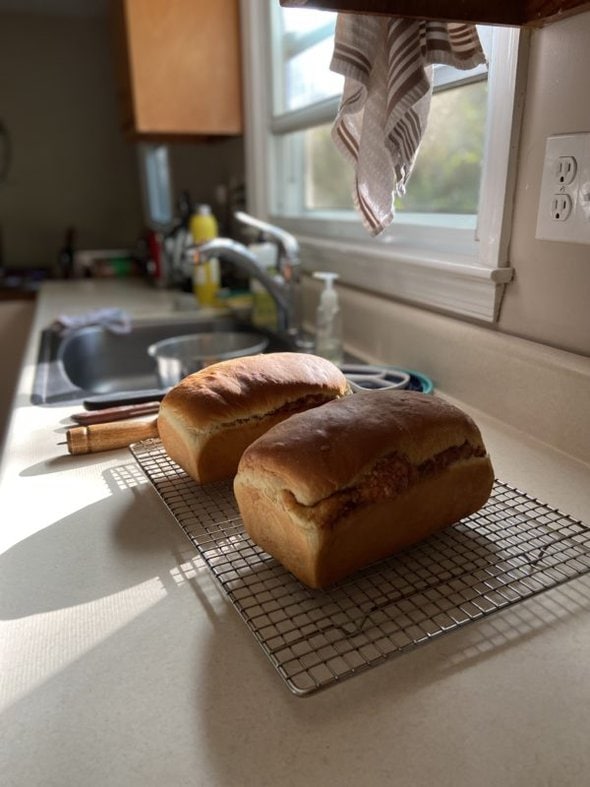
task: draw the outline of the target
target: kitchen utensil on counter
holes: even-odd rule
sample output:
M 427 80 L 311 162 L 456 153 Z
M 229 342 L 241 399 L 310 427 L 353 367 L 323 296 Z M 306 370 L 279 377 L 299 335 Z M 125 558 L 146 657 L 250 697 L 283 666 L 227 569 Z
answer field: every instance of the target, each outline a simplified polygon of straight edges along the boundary
M 376 390 L 399 389 L 404 389 L 409 381 L 409 375 L 407 375 L 407 380 L 392 382 L 384 378 L 374 377 L 368 377 L 357 380 L 347 376 L 347 379 L 353 392 L 357 392 L 365 390 Z
M 114 449 L 126 447 L 135 442 L 158 437 L 157 418 L 155 417 L 148 420 L 140 419 L 132 419 L 121 421 L 113 421 L 69 428 L 66 433 L 67 444 L 69 453 L 76 455 L 101 452 Z
M 268 338 L 261 334 L 241 332 L 220 331 L 218 332 L 193 334 L 175 337 L 154 343 L 148 349 L 148 353 L 156 360 L 159 380 L 163 387 L 173 386 L 186 376 L 218 361 L 264 352 L 269 342 Z
M 91 396 L 85 398 L 82 403 L 85 409 L 95 411 L 110 408 L 135 405 L 161 401 L 169 389 L 141 389 L 143 390 L 113 392 L 105 394 L 99 394 Z
M 386 367 L 359 363 L 360 364 L 343 363 L 338 366 L 344 374 L 350 379 L 373 377 L 383 378 L 387 372 Z
M 409 369 L 405 370 L 410 376 L 410 382 L 406 390 L 412 390 L 428 394 L 434 394 L 434 383 L 429 377 L 417 371 Z M 386 372 L 386 379 L 389 373 L 390 372 Z
M 130 418 L 157 413 L 159 410 L 160 400 L 136 404 L 118 406 L 95 410 L 79 412 L 72 415 L 71 419 L 80 425 L 86 426 L 93 424 L 105 423 L 123 420 Z
M 432 381 L 424 375 L 418 372 L 404 368 L 355 363 L 346 363 L 339 366 L 349 381 L 364 388 L 384 388 L 389 387 L 412 390 L 430 394 L 434 389 Z M 380 384 L 378 380 L 384 380 L 388 385 Z
M 402 371 L 388 372 L 384 369 L 375 368 L 375 373 L 366 373 L 358 371 L 362 367 L 353 367 L 356 371 L 348 371 L 346 367 L 341 367 L 342 370 L 354 391 L 366 389 L 405 389 L 409 386 L 411 378 L 409 373 Z

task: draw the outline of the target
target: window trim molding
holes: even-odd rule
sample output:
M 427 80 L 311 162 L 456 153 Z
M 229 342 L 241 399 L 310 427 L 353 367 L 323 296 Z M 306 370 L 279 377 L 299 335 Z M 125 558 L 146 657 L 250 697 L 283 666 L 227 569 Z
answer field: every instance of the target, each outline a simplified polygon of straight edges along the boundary
M 455 252 L 449 255 L 440 254 L 436 244 L 429 244 L 428 253 L 412 244 L 397 242 L 393 256 L 390 247 L 378 244 L 368 245 L 364 242 L 327 240 L 300 231 L 297 221 L 271 216 L 270 220 L 296 235 L 300 243 L 303 268 L 308 273 L 319 269 L 338 273 L 340 282 L 355 288 L 457 314 L 485 322 L 497 322 L 504 287 L 513 279 L 513 269 L 507 266 L 495 268 L 473 264 L 473 255 L 461 250 L 460 241 Z
M 493 111 L 488 118 L 482 180 L 486 187 L 481 192 L 476 236 L 480 244 L 480 263 L 492 268 L 509 266 L 508 251 L 516 176 L 516 163 L 524 105 L 530 33 L 518 28 L 505 28 L 501 40 L 494 39 L 492 53 L 494 65 L 489 74 L 490 89 L 496 89 L 510 99 L 501 111 Z
M 478 224 L 475 233 L 464 230 L 448 244 L 449 233 L 438 233 L 433 227 L 422 233 L 433 237 L 426 247 L 411 244 L 405 236 L 399 217 L 394 235 L 371 240 L 359 227 L 347 227 L 346 222 L 339 223 L 338 241 L 324 237 L 318 229 L 318 219 L 273 214 L 274 199 L 271 155 L 274 129 L 271 108 L 272 87 L 270 83 L 270 17 L 266 0 L 241 0 L 244 74 L 246 175 L 248 186 L 247 202 L 249 211 L 294 233 L 300 240 L 304 269 L 310 271 L 320 269 L 338 272 L 342 284 L 487 322 L 498 321 L 505 286 L 514 277 L 508 255 L 515 177 L 515 162 L 523 108 L 529 32 L 512 28 L 494 42 L 493 63 L 489 78 L 511 100 L 501 110 L 489 112 Z
M 240 15 L 243 85 L 245 159 L 245 172 L 247 187 L 247 208 L 250 213 L 264 220 L 268 220 L 271 193 L 270 166 L 267 150 L 271 142 L 269 122 L 271 115 L 271 92 L 266 64 L 270 62 L 270 20 L 265 0 L 240 0 Z

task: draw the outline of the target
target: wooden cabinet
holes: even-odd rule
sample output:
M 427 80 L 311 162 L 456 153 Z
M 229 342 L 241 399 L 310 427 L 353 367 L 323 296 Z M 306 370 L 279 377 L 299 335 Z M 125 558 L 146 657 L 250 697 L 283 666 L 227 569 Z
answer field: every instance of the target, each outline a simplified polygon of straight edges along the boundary
M 490 24 L 521 26 L 538 26 L 561 19 L 569 15 L 590 9 L 590 2 L 586 0 L 280 0 L 281 6 L 370 14 L 385 14 L 420 19 L 432 19 Z
M 238 0 L 113 0 L 111 7 L 116 48 L 119 97 L 125 133 L 140 138 L 237 135 L 242 132 L 242 98 Z

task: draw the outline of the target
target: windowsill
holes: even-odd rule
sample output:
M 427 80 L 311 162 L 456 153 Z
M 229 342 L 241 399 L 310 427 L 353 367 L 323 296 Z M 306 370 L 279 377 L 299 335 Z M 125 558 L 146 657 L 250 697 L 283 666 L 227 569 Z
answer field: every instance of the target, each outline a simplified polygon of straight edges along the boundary
M 347 227 L 346 222 L 339 222 L 339 240 L 314 233 L 309 235 L 310 221 L 272 217 L 286 229 L 296 235 L 300 243 L 303 267 L 306 272 L 325 270 L 337 273 L 342 283 L 362 290 L 396 298 L 489 323 L 497 320 L 505 285 L 513 278 L 513 269 L 509 267 L 491 267 L 480 264 L 478 244 L 473 238 L 473 233 L 459 230 L 441 231 L 437 228 L 424 228 L 420 248 L 401 232 L 398 237 L 390 237 L 380 243 L 370 239 L 358 240 L 358 227 Z M 336 235 L 334 224 L 330 234 Z

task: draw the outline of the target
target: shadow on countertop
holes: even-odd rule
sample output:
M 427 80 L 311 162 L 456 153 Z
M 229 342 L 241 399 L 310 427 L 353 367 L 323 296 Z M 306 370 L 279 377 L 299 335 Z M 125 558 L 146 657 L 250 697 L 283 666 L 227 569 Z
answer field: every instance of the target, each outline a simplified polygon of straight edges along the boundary
M 102 598 L 157 576 L 165 587 L 170 581 L 170 574 L 179 564 L 194 557 L 194 551 L 160 499 L 155 495 L 150 484 L 134 462 L 106 469 L 103 476 L 111 494 L 50 525 L 17 543 L 0 556 L 0 619 L 14 619 L 69 607 Z M 74 460 L 79 468 L 93 459 L 89 457 L 61 457 L 29 467 L 23 474 L 47 473 L 48 469 L 63 470 Z

